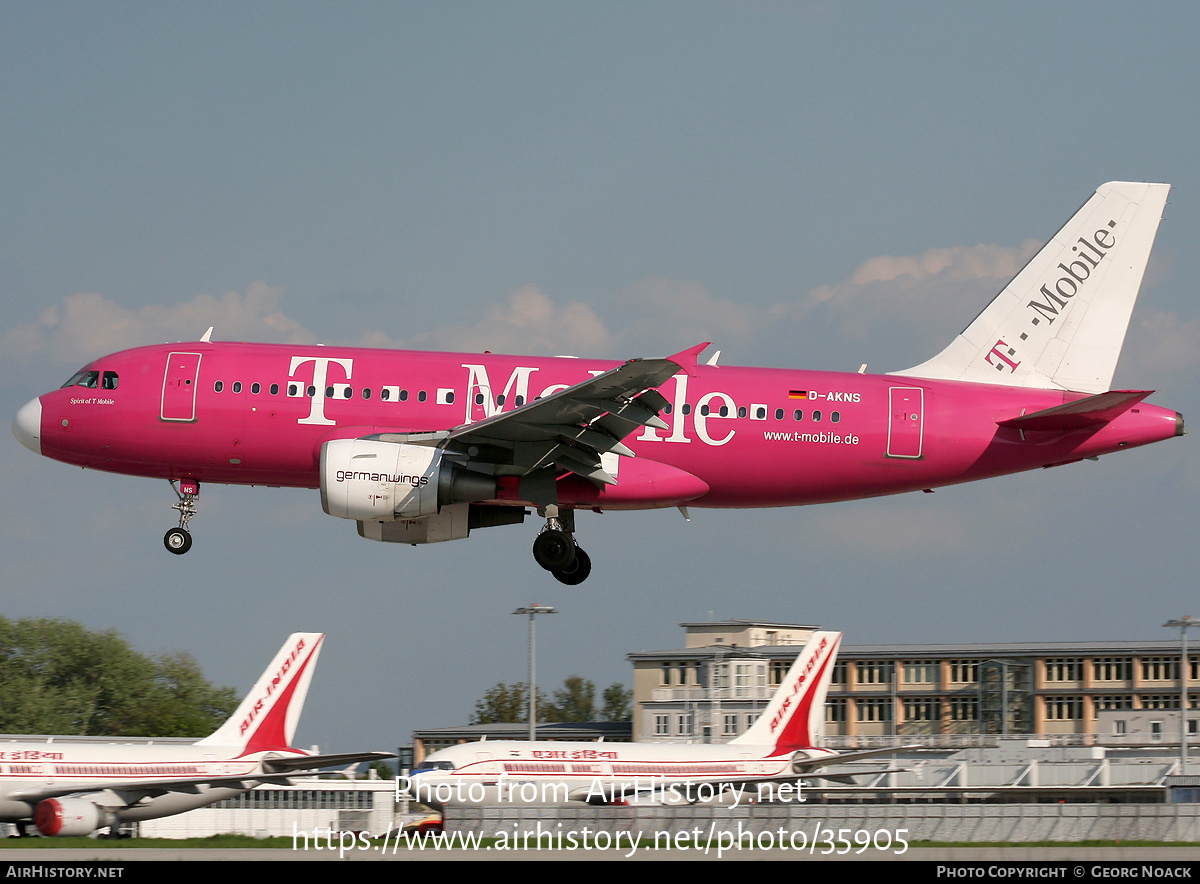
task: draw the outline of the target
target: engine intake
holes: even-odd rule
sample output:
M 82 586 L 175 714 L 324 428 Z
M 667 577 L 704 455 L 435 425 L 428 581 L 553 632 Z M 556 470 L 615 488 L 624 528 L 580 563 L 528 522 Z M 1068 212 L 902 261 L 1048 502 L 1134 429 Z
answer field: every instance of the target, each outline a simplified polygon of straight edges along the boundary
M 48 798 L 38 803 L 34 815 L 34 821 L 37 828 L 43 836 L 87 836 L 101 827 L 112 826 L 115 816 L 109 811 L 86 799 L 72 798 Z

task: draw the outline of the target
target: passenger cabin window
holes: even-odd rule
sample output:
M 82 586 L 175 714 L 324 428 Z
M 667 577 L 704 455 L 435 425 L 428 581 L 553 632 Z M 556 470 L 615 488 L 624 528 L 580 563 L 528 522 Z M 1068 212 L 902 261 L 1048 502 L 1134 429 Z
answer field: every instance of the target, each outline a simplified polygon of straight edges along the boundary
M 371 388 L 363 388 L 362 393 L 362 399 L 367 400 L 371 398 Z
M 423 390 L 418 392 L 418 401 L 423 402 L 427 401 L 427 392 Z
M 784 416 L 784 410 L 781 408 L 777 408 L 775 411 L 775 420 L 782 420 Z
M 277 395 L 279 391 L 279 384 L 271 384 L 269 390 L 271 395 Z
M 219 393 L 223 391 L 224 387 L 223 381 L 217 380 L 214 384 L 214 391 Z
M 106 390 L 117 390 L 119 380 L 117 373 L 112 371 L 104 371 L 102 379 L 102 388 Z
M 242 390 L 242 384 L 239 380 L 239 382 L 234 382 L 231 390 L 235 393 L 240 393 Z
M 251 389 L 252 394 L 258 395 L 261 391 L 261 385 L 257 382 L 252 384 Z

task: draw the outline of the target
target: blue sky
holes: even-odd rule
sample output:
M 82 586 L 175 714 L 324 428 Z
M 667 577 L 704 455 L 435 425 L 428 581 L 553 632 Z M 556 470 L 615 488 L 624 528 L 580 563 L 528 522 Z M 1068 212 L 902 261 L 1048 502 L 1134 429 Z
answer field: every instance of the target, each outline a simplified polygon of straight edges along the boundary
M 1150 401 L 1197 416 L 1200 316 L 1189 263 L 1200 224 L 1197 5 L 753 2 L 747 3 L 29 3 L 0 1 L 0 183 L 0 400 L 9 414 L 95 356 L 131 345 L 196 338 L 211 324 L 220 338 L 631 357 L 661 355 L 712 339 L 728 363 L 885 372 L 918 363 L 943 346 L 1104 180 L 1164 180 L 1174 186 L 1114 385 L 1160 390 Z M 330 633 L 299 737 L 332 752 L 405 744 L 413 728 L 462 724 L 488 685 L 525 678 L 525 621 L 509 612 L 535 600 L 561 609 L 540 631 L 539 680 L 555 685 L 574 672 L 603 685 L 630 677 L 626 652 L 681 645 L 679 622 L 716 616 L 789 620 L 845 630 L 851 643 L 1169 638 L 1163 620 L 1193 612 L 1200 457 L 1191 436 L 1095 462 L 920 495 L 805 509 L 762 511 L 581 515 L 579 530 L 596 570 L 583 588 L 560 587 L 531 563 L 533 524 L 482 531 L 465 542 L 416 549 L 368 543 L 321 511 L 316 492 L 205 486 L 191 554 L 176 560 L 161 548 L 173 498 L 166 483 L 81 472 L 33 456 L 13 440 L 0 448 L 0 614 L 65 617 L 123 632 L 143 651 L 189 650 L 214 680 L 246 690 L 288 631 Z

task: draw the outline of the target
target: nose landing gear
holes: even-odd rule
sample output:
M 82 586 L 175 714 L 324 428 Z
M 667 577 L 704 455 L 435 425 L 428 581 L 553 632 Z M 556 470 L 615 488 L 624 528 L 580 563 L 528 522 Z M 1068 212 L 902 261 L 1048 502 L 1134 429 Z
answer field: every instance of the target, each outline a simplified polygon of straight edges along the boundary
M 550 572 L 559 581 L 567 585 L 578 585 L 588 578 L 591 570 L 591 560 L 587 553 L 577 545 L 574 539 L 574 512 L 569 509 L 560 511 L 557 506 L 546 506 L 543 513 L 546 517 L 546 525 L 533 544 L 533 556 L 539 565 Z
M 179 527 L 170 529 L 164 536 L 164 545 L 169 552 L 178 555 L 186 554 L 192 545 L 192 540 L 188 527 L 191 519 L 197 512 L 196 499 L 199 493 L 199 483 L 194 480 L 180 480 L 177 488 L 175 480 L 169 481 L 178 498 L 178 502 L 171 507 L 180 512 Z

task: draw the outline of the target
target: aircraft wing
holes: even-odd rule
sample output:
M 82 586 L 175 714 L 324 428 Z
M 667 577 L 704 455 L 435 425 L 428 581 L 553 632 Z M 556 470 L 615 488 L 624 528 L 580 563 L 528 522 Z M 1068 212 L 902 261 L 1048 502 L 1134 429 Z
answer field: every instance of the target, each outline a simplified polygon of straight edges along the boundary
M 322 755 L 316 755 L 263 759 L 263 771 L 268 774 L 283 774 L 301 771 L 313 771 L 330 767 L 343 766 L 366 761 L 380 761 L 396 757 L 393 753 L 381 752 L 364 752 Z
M 851 761 L 887 755 L 918 748 L 917 746 L 903 746 L 883 749 L 876 749 L 842 753 L 815 758 L 801 762 L 805 772 L 829 765 L 842 764 Z
M 325 768 L 358 762 L 384 760 L 395 756 L 384 751 L 325 755 L 313 755 L 263 759 L 262 772 L 245 775 L 181 778 L 177 780 L 131 780 L 124 783 L 117 782 L 96 788 L 80 787 L 79 783 L 37 787 L 9 793 L 6 798 L 35 804 L 44 799 L 76 794 L 102 794 L 111 796 L 107 802 L 98 802 L 111 807 L 129 806 L 146 796 L 155 796 L 171 792 L 198 792 L 202 786 L 240 786 L 248 789 L 260 783 L 273 782 L 288 784 L 288 776 L 305 776 L 312 775 Z
M 494 447 L 511 453 L 511 462 L 522 477 L 552 466 L 555 472 L 572 472 L 598 485 L 615 484 L 616 480 L 604 467 L 600 456 L 610 452 L 630 457 L 634 454 L 621 440 L 646 426 L 667 430 L 668 426 L 658 415 L 669 401 L 655 390 L 678 372 L 696 364 L 696 357 L 708 344 L 704 343 L 667 358 L 635 359 L 602 374 L 507 412 L 451 430 L 442 444 Z

